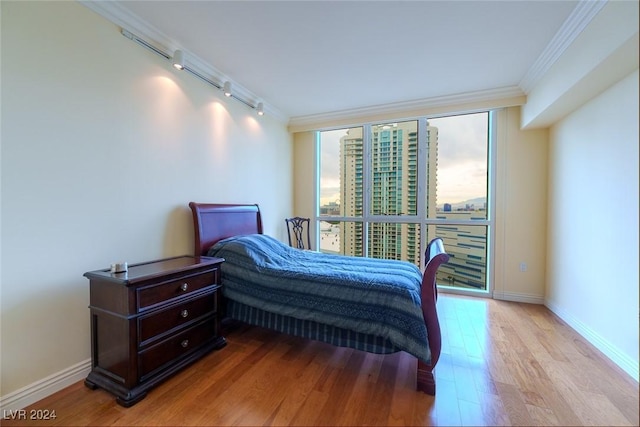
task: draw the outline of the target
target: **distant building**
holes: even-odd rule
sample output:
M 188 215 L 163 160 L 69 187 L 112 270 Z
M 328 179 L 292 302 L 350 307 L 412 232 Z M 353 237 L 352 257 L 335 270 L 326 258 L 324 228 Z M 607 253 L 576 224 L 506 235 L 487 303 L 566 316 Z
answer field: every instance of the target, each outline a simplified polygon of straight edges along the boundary
M 487 227 L 482 227 L 470 225 L 451 225 L 435 226 L 435 235 L 443 239 L 447 252 L 450 256 L 449 262 L 439 267 L 437 275 L 437 283 L 441 285 L 479 289 L 485 289 L 486 285 Z M 481 219 L 485 219 L 484 215 L 478 215 L 479 211 L 456 211 L 452 212 L 441 212 L 437 215 L 437 219 L 442 219 L 462 221 L 471 221 Z
M 325 216 L 339 216 L 340 214 L 340 204 L 336 202 L 330 202 L 320 207 L 320 215 Z

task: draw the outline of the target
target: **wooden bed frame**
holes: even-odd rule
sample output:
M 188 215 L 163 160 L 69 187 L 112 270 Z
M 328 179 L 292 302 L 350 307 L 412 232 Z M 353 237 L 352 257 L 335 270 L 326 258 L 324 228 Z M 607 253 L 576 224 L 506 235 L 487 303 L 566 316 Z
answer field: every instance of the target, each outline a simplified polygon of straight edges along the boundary
M 263 234 L 261 214 L 258 205 L 238 204 L 214 204 L 189 202 L 193 217 L 195 239 L 194 255 L 199 256 L 206 255 L 211 246 L 220 240 L 237 235 L 256 234 Z M 434 239 L 429 245 L 425 253 L 428 259 L 422 280 L 421 295 L 422 309 L 428 336 L 431 358 L 430 365 L 418 359 L 417 370 L 417 389 L 431 395 L 435 395 L 435 381 L 433 373 L 441 352 L 441 332 L 436 307 L 437 294 L 436 279 L 436 273 L 440 265 L 447 262 L 449 257 L 444 250 L 442 239 Z

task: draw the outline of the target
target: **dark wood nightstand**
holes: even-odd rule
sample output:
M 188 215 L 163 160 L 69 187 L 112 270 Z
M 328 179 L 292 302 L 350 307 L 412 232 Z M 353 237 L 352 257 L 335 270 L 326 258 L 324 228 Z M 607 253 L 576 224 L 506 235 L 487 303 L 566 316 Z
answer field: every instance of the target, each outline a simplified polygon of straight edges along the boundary
M 220 280 L 220 268 L 224 260 L 220 258 L 181 256 L 128 266 L 126 273 L 111 273 L 108 269 L 88 272 L 83 275 L 90 280 L 90 302 L 92 353 L 92 370 L 85 380 L 85 385 L 92 389 L 100 387 L 114 394 L 119 405 L 129 407 L 143 399 L 149 389 L 210 351 L 224 346 L 226 342 L 220 333 L 219 301 L 221 297 Z

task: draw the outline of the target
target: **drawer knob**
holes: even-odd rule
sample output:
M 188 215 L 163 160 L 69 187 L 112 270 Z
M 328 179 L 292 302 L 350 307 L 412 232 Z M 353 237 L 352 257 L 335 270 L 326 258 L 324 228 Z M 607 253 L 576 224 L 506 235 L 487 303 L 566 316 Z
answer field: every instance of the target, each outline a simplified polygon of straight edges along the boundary
M 181 346 L 184 348 L 188 347 L 189 343 L 189 340 L 184 340 L 181 342 Z
M 183 291 L 187 291 L 188 289 L 188 285 L 187 283 L 183 283 L 180 288 Z
M 189 314 L 188 310 L 184 309 L 185 310 L 182 310 L 180 314 L 182 318 L 187 318 Z

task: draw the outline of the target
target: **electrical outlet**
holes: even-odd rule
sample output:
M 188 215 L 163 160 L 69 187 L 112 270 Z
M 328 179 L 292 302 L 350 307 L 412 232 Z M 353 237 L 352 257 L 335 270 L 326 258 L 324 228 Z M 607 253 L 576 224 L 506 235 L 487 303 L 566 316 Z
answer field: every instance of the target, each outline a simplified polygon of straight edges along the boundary
M 525 262 L 521 262 L 519 266 L 520 271 L 522 272 L 526 272 L 527 270 L 527 263 Z

